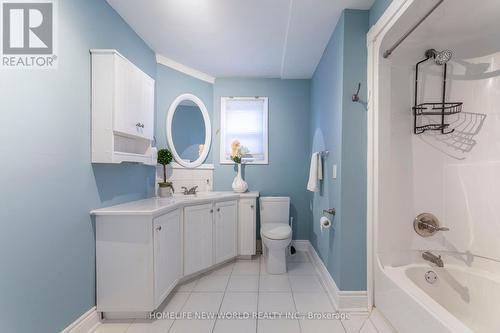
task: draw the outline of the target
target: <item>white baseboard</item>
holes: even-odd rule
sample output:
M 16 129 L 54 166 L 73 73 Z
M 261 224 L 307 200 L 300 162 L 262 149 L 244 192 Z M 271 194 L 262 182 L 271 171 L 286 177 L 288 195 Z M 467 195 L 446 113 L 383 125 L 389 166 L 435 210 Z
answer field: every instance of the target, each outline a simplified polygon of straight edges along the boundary
M 93 331 L 101 322 L 99 313 L 96 311 L 96 307 L 94 306 L 80 317 L 63 330 L 62 329 L 61 333 L 89 333 Z
M 298 251 L 304 251 L 308 253 L 318 273 L 322 283 L 326 290 L 332 302 L 338 311 L 361 312 L 368 312 L 368 296 L 367 291 L 344 291 L 340 290 L 321 259 L 314 248 L 308 240 L 294 240 L 293 244 Z
M 294 240 L 293 239 L 292 244 L 295 248 L 298 251 L 305 252 L 309 252 L 309 244 L 310 244 L 308 240 Z

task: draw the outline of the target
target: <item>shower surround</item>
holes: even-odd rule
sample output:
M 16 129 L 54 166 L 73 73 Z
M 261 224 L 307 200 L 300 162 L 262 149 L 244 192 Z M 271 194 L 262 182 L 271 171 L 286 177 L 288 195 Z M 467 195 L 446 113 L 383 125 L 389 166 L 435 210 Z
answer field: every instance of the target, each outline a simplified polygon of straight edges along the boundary
M 466 0 L 446 1 L 385 60 L 381 54 L 432 7 L 435 1 L 395 0 L 382 18 L 369 33 L 369 61 L 371 68 L 369 82 L 372 95 L 369 116 L 369 218 L 374 217 L 369 223 L 374 258 L 368 269 L 373 277 L 371 288 L 374 303 L 399 331 L 414 333 L 425 331 L 440 333 L 499 332 L 500 326 L 495 314 L 500 310 L 498 298 L 500 275 L 500 249 L 497 244 L 500 231 L 500 215 L 496 212 L 500 206 L 500 100 L 500 43 L 493 33 L 500 23 L 500 3 L 492 0 L 474 4 Z M 447 117 L 451 133 L 443 134 L 439 131 L 430 131 L 417 135 L 413 133 L 413 117 L 415 66 L 429 48 L 453 50 L 453 57 L 448 63 L 446 100 L 462 102 L 462 112 Z M 429 61 L 420 67 L 417 103 L 442 101 L 442 66 Z M 423 212 L 433 213 L 440 221 L 441 225 L 450 229 L 425 238 L 414 232 L 413 221 L 416 216 Z M 425 250 L 441 256 L 445 267 L 439 268 L 421 258 Z M 470 18 L 461 17 L 462 13 L 470 13 Z M 432 121 L 434 116 L 430 116 L 422 121 Z

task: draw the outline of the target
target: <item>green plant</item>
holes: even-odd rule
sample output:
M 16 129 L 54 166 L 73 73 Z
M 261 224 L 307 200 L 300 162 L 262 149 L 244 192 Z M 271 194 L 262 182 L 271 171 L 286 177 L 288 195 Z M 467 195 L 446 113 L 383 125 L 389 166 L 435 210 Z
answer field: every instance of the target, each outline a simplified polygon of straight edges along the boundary
M 158 155 L 157 160 L 159 164 L 163 165 L 163 183 L 159 183 L 160 187 L 164 187 L 168 186 L 164 184 L 170 184 L 171 188 L 172 184 L 166 181 L 166 166 L 170 164 L 173 160 L 173 156 L 170 150 L 166 149 L 161 149 L 158 151 Z

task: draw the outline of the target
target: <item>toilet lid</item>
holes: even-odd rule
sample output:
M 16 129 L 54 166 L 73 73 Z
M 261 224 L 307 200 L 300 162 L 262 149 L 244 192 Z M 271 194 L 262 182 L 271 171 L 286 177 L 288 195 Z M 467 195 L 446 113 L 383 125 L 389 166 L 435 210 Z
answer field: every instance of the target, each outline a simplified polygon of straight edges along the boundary
M 286 239 L 291 236 L 292 231 L 289 225 L 288 224 L 280 223 L 267 223 L 262 225 L 261 230 L 263 236 L 269 239 L 281 240 Z

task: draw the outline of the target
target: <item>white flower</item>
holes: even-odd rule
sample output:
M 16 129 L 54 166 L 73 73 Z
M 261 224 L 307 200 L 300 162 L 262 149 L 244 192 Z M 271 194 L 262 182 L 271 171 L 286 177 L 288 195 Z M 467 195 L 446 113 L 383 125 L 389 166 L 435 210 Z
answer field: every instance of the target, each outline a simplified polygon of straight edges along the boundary
M 248 148 L 244 146 L 241 146 L 240 148 L 240 152 L 241 156 L 245 156 L 250 152 Z

